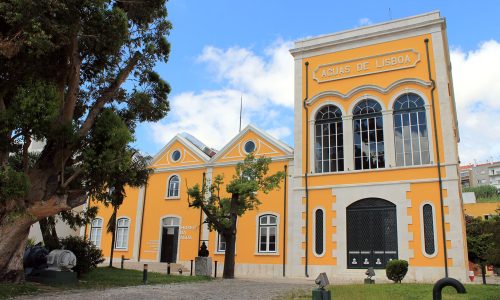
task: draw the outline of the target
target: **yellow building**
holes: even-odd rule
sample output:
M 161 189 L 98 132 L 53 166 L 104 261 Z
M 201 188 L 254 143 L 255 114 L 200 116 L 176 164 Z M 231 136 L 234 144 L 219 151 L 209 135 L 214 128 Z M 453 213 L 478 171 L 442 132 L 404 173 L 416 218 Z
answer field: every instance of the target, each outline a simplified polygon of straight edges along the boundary
M 384 268 L 388 261 L 398 258 L 409 261 L 408 280 L 431 281 L 444 277 L 446 269 L 452 277 L 465 281 L 467 263 L 464 222 L 458 171 L 458 133 L 445 22 L 438 12 L 425 14 L 337 33 L 297 41 L 291 52 L 295 60 L 295 111 L 294 150 L 253 126 L 249 126 L 217 153 L 188 136 L 178 135 L 161 150 L 151 165 L 155 171 L 146 187 L 137 190 L 127 189 L 127 198 L 119 211 L 116 250 L 135 260 L 146 261 L 173 261 L 186 264 L 196 256 L 200 239 L 206 242 L 215 260 L 223 261 L 224 242 L 200 224 L 200 211 L 189 207 L 185 188 L 222 173 L 229 179 L 237 162 L 242 160 L 246 152 L 272 157 L 272 171 L 288 169 L 287 187 L 262 196 L 262 205 L 239 219 L 236 246 L 236 275 L 281 276 L 315 276 L 326 271 L 329 277 L 361 279 L 367 267 Z M 101 230 L 111 211 L 103 207 L 90 230 L 90 237 L 108 253 L 111 237 Z

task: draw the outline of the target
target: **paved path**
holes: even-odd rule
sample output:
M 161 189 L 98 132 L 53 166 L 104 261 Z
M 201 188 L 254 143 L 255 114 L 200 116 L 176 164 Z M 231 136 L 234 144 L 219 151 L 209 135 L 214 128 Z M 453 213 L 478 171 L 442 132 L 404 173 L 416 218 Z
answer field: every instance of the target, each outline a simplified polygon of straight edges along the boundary
M 206 282 L 182 283 L 163 285 L 139 286 L 132 287 L 114 288 L 95 291 L 75 290 L 68 292 L 27 297 L 27 296 L 20 297 L 15 299 L 64 300 L 62 299 L 81 300 L 112 299 L 126 300 L 139 299 L 147 300 L 152 299 L 193 299 L 197 300 L 208 299 L 251 299 L 256 300 L 271 299 L 294 290 L 307 289 L 312 289 L 315 285 L 313 281 L 300 279 L 271 279 L 267 280 L 263 279 L 237 279 L 229 280 L 217 279 L 215 280 Z

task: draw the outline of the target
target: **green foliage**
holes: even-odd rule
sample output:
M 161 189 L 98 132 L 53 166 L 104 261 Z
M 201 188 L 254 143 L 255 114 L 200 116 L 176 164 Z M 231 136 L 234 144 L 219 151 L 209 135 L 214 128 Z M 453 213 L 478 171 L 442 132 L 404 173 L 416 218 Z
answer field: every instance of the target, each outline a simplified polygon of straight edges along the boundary
M 490 220 L 485 220 L 479 217 L 475 218 L 466 215 L 466 229 L 468 253 L 469 260 L 477 264 L 483 265 L 492 264 L 496 266 L 500 266 L 500 215 L 493 216 Z
M 103 256 L 102 251 L 93 245 L 89 240 L 85 240 L 79 237 L 72 236 L 64 238 L 59 241 L 64 249 L 72 251 L 75 255 L 77 260 L 77 265 L 72 269 L 80 276 L 85 273 L 87 273 L 96 268 L 98 264 L 102 263 L 104 260 Z
M 206 221 L 211 229 L 215 229 L 219 232 L 224 232 L 230 229 L 232 224 L 231 213 L 232 206 L 236 215 L 241 216 L 248 210 L 253 210 L 261 203 L 257 196 L 259 191 L 268 194 L 271 190 L 279 188 L 279 183 L 284 179 L 284 172 L 278 172 L 268 176 L 270 160 L 272 159 L 263 157 L 256 158 L 253 154 L 248 154 L 244 161 L 237 164 L 235 174 L 230 182 L 226 186 L 226 191 L 231 197 L 221 197 L 221 190 L 224 183 L 224 178 L 221 174 L 216 176 L 211 184 L 204 184 L 202 188 L 197 184 L 188 189 L 188 195 L 193 199 L 190 205 L 198 208 L 202 208 L 207 216 Z
M 491 185 L 483 185 L 485 186 L 471 187 L 467 187 L 463 189 L 463 192 L 474 192 L 476 199 L 483 199 L 495 197 L 497 196 L 498 192 L 496 187 Z
M 407 273 L 408 269 L 408 262 L 405 260 L 393 260 L 386 263 L 386 272 L 387 278 L 395 282 L 396 283 L 401 283 L 401 282 Z
M 29 184 L 27 176 L 23 172 L 17 171 L 8 166 L 6 167 L 0 167 L 0 206 L 8 200 L 14 200 L 23 198 L 26 194 L 29 188 Z

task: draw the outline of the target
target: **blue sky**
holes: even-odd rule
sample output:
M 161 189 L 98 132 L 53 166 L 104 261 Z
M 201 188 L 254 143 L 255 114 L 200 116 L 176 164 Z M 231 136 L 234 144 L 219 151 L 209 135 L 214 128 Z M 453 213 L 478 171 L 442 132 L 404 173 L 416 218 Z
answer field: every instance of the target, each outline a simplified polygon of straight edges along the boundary
M 200 1 L 172 0 L 166 4 L 174 27 L 169 38 L 172 45 L 170 60 L 167 64 L 158 65 L 157 70 L 172 86 L 170 98 L 172 110 L 166 118 L 155 124 L 143 124 L 138 127 L 136 147 L 149 154 L 153 155 L 178 132 L 186 130 L 208 145 L 219 149 L 237 133 L 240 96 L 244 102 L 243 126 L 251 122 L 293 146 L 293 120 L 292 59 L 288 52 L 294 40 L 348 29 L 437 10 L 447 19 L 447 31 L 451 51 L 461 135 L 460 156 L 463 163 L 491 160 L 500 160 L 500 124 L 495 124 L 500 117 L 500 11 L 500 1 L 330 1 Z M 476 76 L 481 71 L 482 79 Z

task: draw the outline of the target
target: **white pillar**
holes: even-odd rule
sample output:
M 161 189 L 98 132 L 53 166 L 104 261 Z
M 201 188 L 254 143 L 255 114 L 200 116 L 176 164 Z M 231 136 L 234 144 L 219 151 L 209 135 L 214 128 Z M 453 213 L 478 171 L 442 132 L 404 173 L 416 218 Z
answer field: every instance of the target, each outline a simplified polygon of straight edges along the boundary
M 394 127 L 393 114 L 393 110 L 386 110 L 382 112 L 383 123 L 384 141 L 384 148 L 385 156 L 386 168 L 396 167 L 395 154 Z
M 354 155 L 353 147 L 354 149 L 353 136 L 353 115 L 347 115 L 342 117 L 343 123 L 343 140 L 344 146 L 343 144 L 344 150 L 344 171 L 350 171 L 354 170 Z

